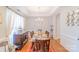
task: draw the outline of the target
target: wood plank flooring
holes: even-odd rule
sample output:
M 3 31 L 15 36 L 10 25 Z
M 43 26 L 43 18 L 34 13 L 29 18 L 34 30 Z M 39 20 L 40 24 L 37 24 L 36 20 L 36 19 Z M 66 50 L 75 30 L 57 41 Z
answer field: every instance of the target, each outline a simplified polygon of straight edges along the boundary
M 50 50 L 53 50 L 50 52 L 68 52 L 65 48 L 60 45 L 56 40 L 52 39 L 50 41 Z M 31 52 L 31 47 L 32 43 L 30 39 L 23 47 L 21 50 L 17 50 L 16 52 Z
M 51 40 L 50 43 L 51 41 L 50 46 L 50 47 L 53 51 L 54 49 L 54 52 L 68 52 L 68 50 L 67 50 L 62 46 L 55 40 Z

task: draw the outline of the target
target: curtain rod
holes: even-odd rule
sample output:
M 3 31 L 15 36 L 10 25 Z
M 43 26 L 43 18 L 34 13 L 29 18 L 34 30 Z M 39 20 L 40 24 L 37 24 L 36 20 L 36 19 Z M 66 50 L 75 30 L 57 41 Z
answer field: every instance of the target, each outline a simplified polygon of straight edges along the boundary
M 23 17 L 24 17 L 24 16 L 17 12 L 10 8 L 11 7 L 6 6 L 8 9 L 17 14 Z

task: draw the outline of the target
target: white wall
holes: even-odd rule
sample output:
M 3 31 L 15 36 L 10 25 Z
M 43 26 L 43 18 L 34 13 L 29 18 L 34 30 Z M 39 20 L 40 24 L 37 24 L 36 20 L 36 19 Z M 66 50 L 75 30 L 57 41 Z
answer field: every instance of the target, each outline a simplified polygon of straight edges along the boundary
M 6 9 L 5 7 L 0 7 L 0 14 L 2 22 L 0 25 L 0 41 L 5 40 L 6 39 L 2 39 L 5 38 L 6 34 L 6 28 L 5 21 Z
M 5 22 L 6 18 L 5 20 L 6 16 L 6 7 L 4 7 L 0 6 L 0 13 L 1 19 L 0 20 L 2 20 L 2 23 L 0 23 L 0 43 L 3 41 L 7 40 L 5 39 L 6 35 L 6 20 Z M 0 52 L 4 52 L 5 50 L 5 46 L 1 46 L 3 47 L 0 47 Z
M 53 19 L 52 21 L 51 17 L 47 16 L 41 17 L 42 16 L 38 16 L 44 20 L 42 21 L 36 21 L 37 17 L 30 17 L 26 18 L 25 23 L 25 27 L 27 31 L 33 31 L 31 30 L 36 31 L 38 31 L 38 29 L 42 29 L 44 31 L 48 30 L 49 32 L 50 30 L 50 25 L 54 24 L 53 23 Z
M 68 12 L 72 12 L 70 11 L 75 10 L 78 8 L 79 8 L 79 7 L 60 7 L 60 9 L 59 10 L 55 12 L 56 14 L 56 15 L 54 14 L 53 17 L 56 21 L 56 18 L 57 13 L 59 13 L 60 13 L 60 16 L 59 21 L 60 19 L 59 23 L 60 27 L 59 26 L 60 30 L 59 28 L 60 33 L 61 45 L 63 45 L 67 50 L 72 51 L 79 51 L 79 40 L 77 40 L 79 37 L 79 26 L 67 26 L 66 21 L 67 18 L 66 17 Z M 54 30 L 59 30 L 57 28 Z M 55 34 L 57 34 L 56 31 Z M 58 21 L 58 20 L 57 19 L 57 21 Z M 56 24 L 55 25 L 56 27 Z
M 61 38 L 60 37 L 60 14 L 61 8 L 60 7 L 50 16 L 53 21 L 52 24 L 53 22 L 53 37 Z

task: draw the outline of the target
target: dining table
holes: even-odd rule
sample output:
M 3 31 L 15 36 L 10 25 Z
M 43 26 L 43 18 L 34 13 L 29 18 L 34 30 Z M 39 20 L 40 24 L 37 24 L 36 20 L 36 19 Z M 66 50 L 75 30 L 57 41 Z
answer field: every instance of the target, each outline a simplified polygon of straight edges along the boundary
M 46 34 L 38 35 L 39 34 L 34 34 L 32 40 L 32 50 L 36 52 L 36 51 L 41 52 L 48 52 L 49 50 L 50 44 L 50 40 L 49 36 L 48 38 Z

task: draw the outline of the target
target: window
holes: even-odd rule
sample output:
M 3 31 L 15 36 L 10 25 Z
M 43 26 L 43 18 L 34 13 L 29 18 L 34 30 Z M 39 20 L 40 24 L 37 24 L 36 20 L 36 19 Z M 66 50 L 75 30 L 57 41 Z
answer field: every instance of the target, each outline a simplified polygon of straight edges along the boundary
M 16 19 L 15 17 L 16 21 L 15 19 L 14 24 L 13 30 L 14 28 L 15 33 L 19 33 L 19 30 L 23 30 L 24 28 L 24 20 L 23 22 L 24 18 L 22 16 L 16 15 Z
M 7 36 L 8 34 L 10 44 L 14 45 L 13 44 L 13 36 L 14 34 L 18 34 L 19 33 L 19 29 L 22 30 L 24 29 L 24 18 L 21 16 L 12 11 L 8 9 L 7 8 L 6 17 L 6 21 L 7 33 L 8 33 Z

